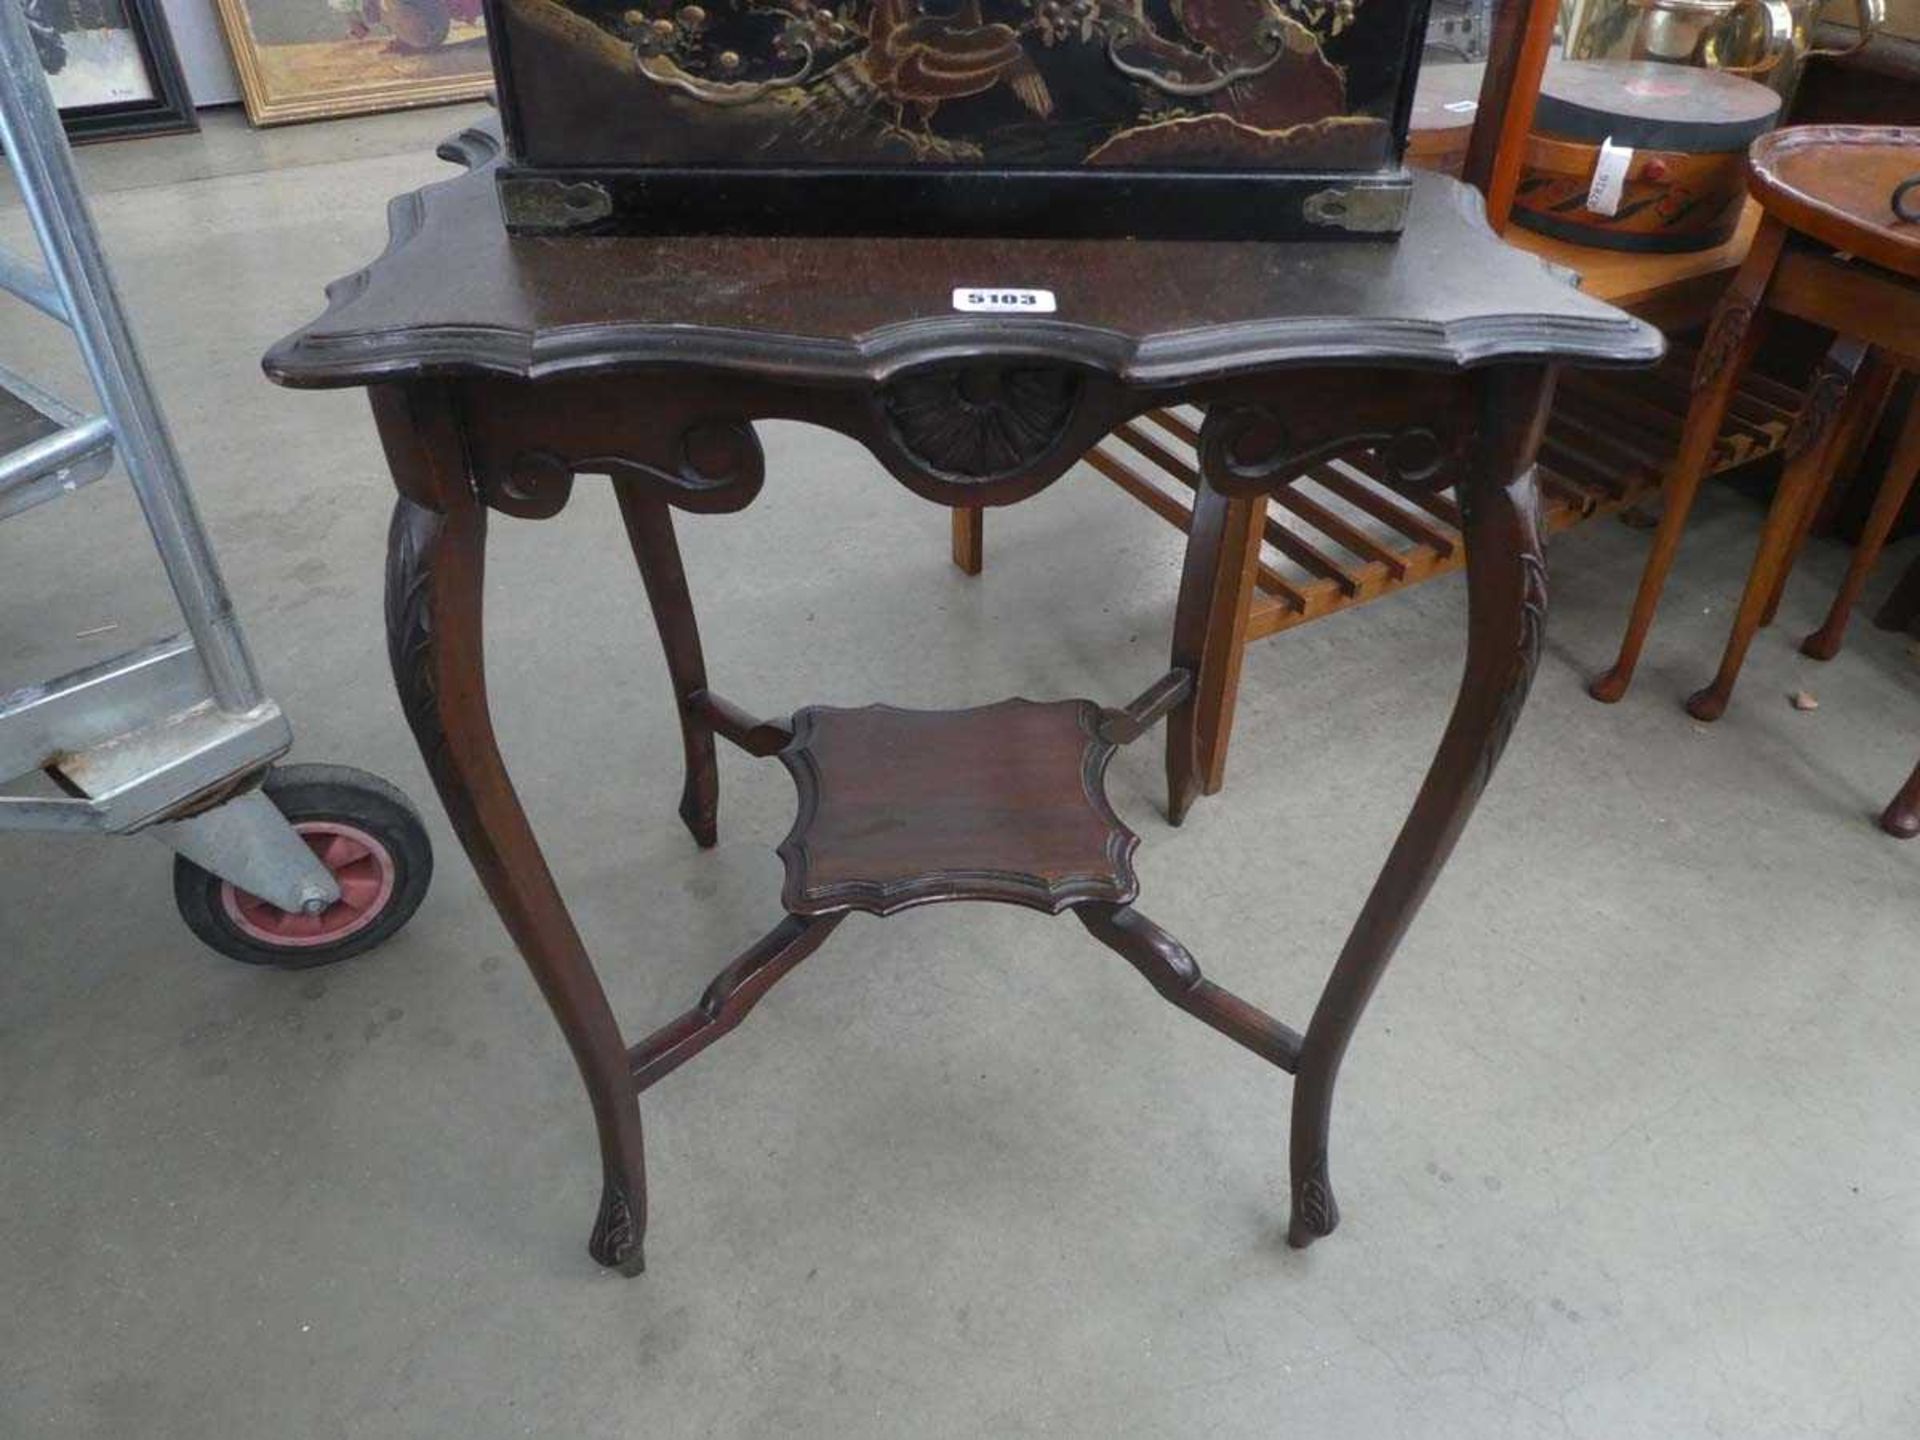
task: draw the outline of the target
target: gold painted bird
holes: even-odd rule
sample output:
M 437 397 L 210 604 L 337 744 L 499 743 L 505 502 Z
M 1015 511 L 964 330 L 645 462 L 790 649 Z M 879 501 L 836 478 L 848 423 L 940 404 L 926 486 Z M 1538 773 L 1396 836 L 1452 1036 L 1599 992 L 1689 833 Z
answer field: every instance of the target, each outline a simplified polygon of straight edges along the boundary
M 1051 114 L 1052 96 L 1012 26 L 983 22 L 979 0 L 965 0 L 952 17 L 918 14 L 911 0 L 877 0 L 869 22 L 866 64 L 875 87 L 901 110 L 915 109 L 924 130 L 941 103 L 981 94 L 1005 83 L 1026 108 L 1040 118 Z

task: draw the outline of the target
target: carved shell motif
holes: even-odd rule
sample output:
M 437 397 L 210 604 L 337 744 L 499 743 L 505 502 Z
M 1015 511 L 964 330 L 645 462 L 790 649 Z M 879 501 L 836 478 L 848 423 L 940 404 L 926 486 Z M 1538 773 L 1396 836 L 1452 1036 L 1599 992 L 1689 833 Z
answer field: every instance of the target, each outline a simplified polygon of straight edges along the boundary
M 1017 473 L 1047 453 L 1061 437 L 1071 420 L 1081 392 L 1081 377 L 1073 371 L 1055 368 L 1005 368 L 983 365 L 924 372 L 902 377 L 885 388 L 883 404 L 893 436 L 902 449 L 930 472 L 951 480 L 982 481 Z

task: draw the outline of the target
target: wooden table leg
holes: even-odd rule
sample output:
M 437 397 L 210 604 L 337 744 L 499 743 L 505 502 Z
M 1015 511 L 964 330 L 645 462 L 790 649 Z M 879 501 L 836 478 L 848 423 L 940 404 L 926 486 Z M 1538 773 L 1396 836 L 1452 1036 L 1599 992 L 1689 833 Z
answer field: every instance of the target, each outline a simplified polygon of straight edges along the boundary
M 1801 643 L 1802 653 L 1819 660 L 1829 660 L 1840 651 L 1850 614 L 1920 474 L 1920 402 L 1909 411 L 1867 521 L 1851 558 L 1849 568 L 1822 626 Z
M 951 543 L 953 563 L 967 575 L 976 576 L 982 573 L 984 566 L 984 510 L 980 507 L 958 506 L 951 510 Z
M 1864 388 L 1854 384 L 1866 360 L 1868 348 L 1858 340 L 1843 336 L 1834 342 L 1817 369 L 1806 399 L 1783 448 L 1785 464 L 1717 672 L 1709 685 L 1689 696 L 1684 707 L 1697 721 L 1712 722 L 1724 715 L 1746 654 L 1783 575 L 1804 518 L 1816 502 L 1837 440 L 1850 422 Z
M 1787 584 L 1808 539 L 1815 533 L 1827 533 L 1831 527 L 1831 513 L 1844 486 L 1839 482 L 1842 475 L 1850 477 L 1857 471 L 1899 372 L 1882 351 L 1872 351 L 1849 399 L 1849 412 L 1836 437 L 1816 499 L 1807 507 L 1787 561 L 1761 620 L 1762 628 L 1772 627 Z
M 1915 769 L 1884 811 L 1880 823 L 1885 832 L 1900 838 L 1912 838 L 1920 834 L 1920 764 Z
M 633 1276 L 642 1270 L 646 1207 L 642 1125 L 625 1045 L 598 978 L 514 790 L 491 725 L 483 672 L 482 607 L 486 512 L 467 479 L 455 424 L 448 411 L 422 401 L 417 409 L 388 395 L 375 398 L 384 442 L 406 494 L 397 503 L 389 538 L 386 610 L 390 658 L 403 709 L 452 824 L 487 893 L 538 983 L 574 1055 L 594 1111 L 603 1159 L 603 1193 L 588 1249 L 597 1261 Z
M 1761 341 L 1766 315 L 1764 297 L 1788 231 L 1770 217 L 1760 227 L 1738 274 L 1715 310 L 1695 370 L 1692 395 L 1676 456 L 1663 486 L 1663 512 L 1638 587 L 1620 650 L 1611 669 L 1588 686 L 1591 697 L 1610 704 L 1622 699 L 1629 688 L 1695 500 L 1740 377 Z
M 1547 573 L 1541 545 L 1537 487 L 1532 465 L 1551 396 L 1551 374 L 1539 368 L 1509 366 L 1476 376 L 1479 440 L 1458 490 L 1465 526 L 1469 632 L 1465 673 L 1440 746 L 1408 816 L 1322 992 L 1303 1041 L 1295 1087 L 1291 1138 L 1292 1210 L 1288 1243 L 1301 1248 L 1334 1229 L 1340 1216 L 1328 1173 L 1328 1140 L 1334 1084 L 1346 1047 L 1387 964 L 1445 863 L 1502 754 L 1527 696 L 1540 655 L 1547 607 Z
M 1257 593 L 1257 577 L 1268 505 L 1265 495 L 1230 503 L 1222 559 L 1221 590 L 1216 592 L 1216 621 L 1202 659 L 1197 691 L 1196 731 L 1202 792 L 1211 796 L 1223 788 L 1228 749 L 1233 729 L 1253 603 Z
M 1190 533 L 1175 612 L 1172 664 L 1196 676 L 1193 690 L 1167 720 L 1168 817 L 1178 826 L 1200 794 L 1220 790 L 1236 704 L 1248 620 L 1255 591 L 1258 561 L 1268 502 L 1265 495 L 1228 498 L 1211 489 L 1203 474 L 1195 487 Z
M 717 841 L 718 774 L 714 730 L 697 707 L 697 699 L 708 687 L 704 658 L 688 584 L 674 529 L 671 507 L 641 484 L 615 476 L 614 489 L 633 553 L 640 570 L 666 658 L 683 736 L 685 776 L 678 812 L 699 846 L 711 849 Z

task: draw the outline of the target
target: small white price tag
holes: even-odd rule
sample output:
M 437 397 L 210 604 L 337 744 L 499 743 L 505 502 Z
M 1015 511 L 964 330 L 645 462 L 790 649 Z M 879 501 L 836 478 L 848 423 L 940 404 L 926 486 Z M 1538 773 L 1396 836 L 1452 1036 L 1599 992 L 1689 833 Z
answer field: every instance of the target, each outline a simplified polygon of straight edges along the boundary
M 1618 212 L 1626 179 L 1634 158 L 1634 151 L 1631 147 L 1615 146 L 1609 136 L 1602 142 L 1586 200 L 1586 209 L 1593 213 L 1611 217 Z
M 952 308 L 959 312 L 1005 314 L 1051 314 L 1057 310 L 1054 292 L 1048 289 L 976 286 L 955 287 L 952 293 Z

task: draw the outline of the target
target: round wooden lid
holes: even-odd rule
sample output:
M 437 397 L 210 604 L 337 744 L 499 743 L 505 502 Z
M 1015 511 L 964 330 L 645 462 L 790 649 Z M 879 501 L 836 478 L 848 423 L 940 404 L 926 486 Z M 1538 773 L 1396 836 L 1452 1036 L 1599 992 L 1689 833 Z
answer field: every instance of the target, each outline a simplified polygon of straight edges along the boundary
M 1555 61 L 1545 71 L 1533 125 L 1535 132 L 1556 138 L 1597 144 L 1609 137 L 1618 146 L 1690 153 L 1740 152 L 1774 125 L 1781 102 L 1776 91 L 1749 79 L 1699 67 L 1648 62 Z

